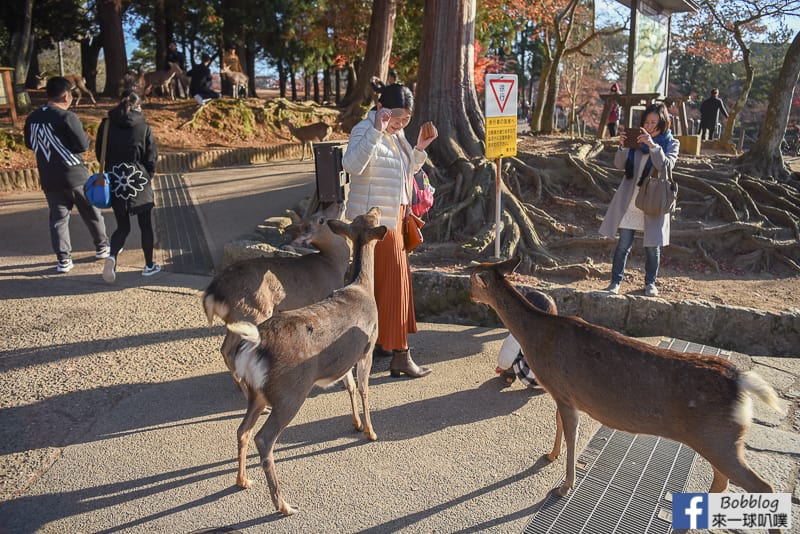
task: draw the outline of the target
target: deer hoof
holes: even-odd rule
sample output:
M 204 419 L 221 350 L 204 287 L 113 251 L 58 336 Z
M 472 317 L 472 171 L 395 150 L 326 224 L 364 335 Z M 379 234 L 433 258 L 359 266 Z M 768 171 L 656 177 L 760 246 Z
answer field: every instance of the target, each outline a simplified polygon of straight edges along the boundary
M 236 482 L 238 486 L 244 489 L 246 489 L 250 488 L 252 484 L 252 480 L 247 478 L 238 479 L 237 477 L 237 482 Z
M 373 430 L 369 430 L 371 431 L 365 432 L 366 437 L 371 441 L 375 441 L 377 440 L 377 436 L 375 432 Z
M 554 490 L 555 494 L 559 496 L 564 497 L 568 495 L 571 491 L 571 487 L 565 484 L 563 484 Z
M 353 426 L 355 430 L 355 431 L 359 431 L 359 432 L 364 430 L 364 427 L 361 421 L 359 419 L 358 421 L 354 420 L 353 422 Z
M 551 462 L 555 461 L 558 457 L 558 454 L 551 452 L 546 455 L 546 458 Z
M 279 507 L 279 512 L 284 515 L 286 516 L 290 516 L 296 514 L 298 510 L 287 503 L 284 502 L 280 508 Z

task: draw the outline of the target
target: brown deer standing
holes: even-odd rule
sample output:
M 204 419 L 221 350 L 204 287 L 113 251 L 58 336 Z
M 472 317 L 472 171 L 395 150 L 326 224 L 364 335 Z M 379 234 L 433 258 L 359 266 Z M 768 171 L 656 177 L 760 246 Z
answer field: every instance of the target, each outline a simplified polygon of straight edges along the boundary
M 319 122 L 297 128 L 286 118 L 280 122 L 287 126 L 294 137 L 301 141 L 302 145 L 302 152 L 301 161 L 305 160 L 305 151 L 307 145 L 308 147 L 310 156 L 313 157 L 313 142 L 321 142 L 326 140 L 331 135 L 333 128 L 325 122 Z
M 221 69 L 221 74 L 227 78 L 230 81 L 232 89 L 232 97 L 237 99 L 240 95 L 240 88 L 244 88 L 244 96 L 248 95 L 249 79 L 247 75 L 243 73 L 230 70 L 229 65 L 223 65 Z
M 575 483 L 575 447 L 580 410 L 608 427 L 628 432 L 662 436 L 688 445 L 709 461 L 715 474 L 709 492 L 725 492 L 729 479 L 751 493 L 772 493 L 773 488 L 749 468 L 743 454 L 743 437 L 751 422 L 752 394 L 780 412 L 779 401 L 773 389 L 757 373 L 740 371 L 730 362 L 720 357 L 684 353 L 655 347 L 577 318 L 547 314 L 532 306 L 505 277 L 515 269 L 520 260 L 516 258 L 498 264 L 483 264 L 471 268 L 471 296 L 473 300 L 491 306 L 521 345 L 526 360 L 540 383 L 556 401 L 556 439 L 548 460 L 553 461 L 560 455 L 562 432 L 567 442 L 567 472 L 565 481 L 557 490 L 559 495 L 567 495 Z
M 184 74 L 178 63 L 168 62 L 169 70 L 148 72 L 144 74 L 144 88 L 142 96 L 147 96 L 151 91 L 153 87 L 160 87 L 162 96 L 168 96 L 171 100 L 175 100 L 173 91 L 172 82 L 175 76 Z
M 71 83 L 71 90 L 76 96 L 74 104 L 77 107 L 80 103 L 81 98 L 84 93 L 88 95 L 93 105 L 96 105 L 95 97 L 86 85 L 85 79 L 81 75 L 74 74 L 70 75 L 64 75 L 63 77 Z M 37 76 L 38 81 L 37 84 L 37 89 L 41 89 L 46 86 L 48 77 Z
M 367 214 L 358 216 L 350 225 L 337 220 L 327 221 L 334 232 L 349 237 L 354 245 L 353 281 L 320 302 L 295 310 L 278 313 L 259 325 L 243 322 L 229 324 L 228 329 L 243 338 L 233 355 L 236 370 L 249 391 L 247 412 L 237 432 L 239 464 L 237 482 L 240 487 L 249 488 L 252 482 L 247 479 L 245 466 L 249 439 L 257 419 L 267 405 L 271 406 L 270 414 L 255 439 L 274 505 L 281 514 L 290 515 L 297 511 L 283 499 L 275 469 L 273 451 L 276 440 L 298 412 L 314 385 L 325 387 L 342 379 L 350 396 L 354 428 L 363 431 L 369 440 L 377 439 L 371 423 L 368 401 L 369 377 L 378 326 L 378 313 L 374 295 L 374 250 L 376 242 L 383 239 L 387 231 L 386 226 L 378 226 L 380 210 L 373 207 Z M 364 416 L 363 426 L 356 407 L 355 388 L 351 368 L 357 365 L 358 385 Z
M 333 232 L 327 223 L 328 218 L 338 218 L 338 208 L 334 205 L 325 211 L 316 213 L 299 226 L 296 241 L 308 243 L 317 248 L 319 252 L 296 257 L 269 257 L 257 258 L 234 263 L 215 276 L 204 292 L 202 298 L 203 307 L 210 325 L 216 315 L 227 324 L 240 321 L 248 321 L 259 324 L 273 315 L 274 311 L 295 309 L 321 300 L 343 286 L 350 258 L 350 248 L 345 238 Z M 228 331 L 220 350 L 226 364 L 237 383 L 241 385 L 234 367 L 231 354 L 239 341 L 239 337 Z

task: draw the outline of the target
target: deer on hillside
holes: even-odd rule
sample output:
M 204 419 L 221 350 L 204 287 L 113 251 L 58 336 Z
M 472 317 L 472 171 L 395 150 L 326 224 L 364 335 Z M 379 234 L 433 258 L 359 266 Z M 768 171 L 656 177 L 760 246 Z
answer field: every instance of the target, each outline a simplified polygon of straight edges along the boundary
M 324 122 L 315 123 L 297 128 L 287 118 L 280 122 L 287 126 L 294 137 L 301 141 L 302 145 L 302 152 L 301 161 L 305 160 L 305 151 L 307 145 L 308 147 L 310 156 L 313 157 L 313 142 L 321 142 L 327 140 L 333 130 L 331 126 Z
M 350 248 L 345 238 L 333 232 L 327 223 L 328 219 L 339 219 L 340 206 L 334 204 L 323 211 L 316 213 L 298 226 L 295 242 L 308 243 L 320 251 L 296 257 L 264 257 L 246 260 L 234 263 L 215 276 L 202 295 L 203 308 L 210 324 L 216 315 L 227 324 L 240 321 L 248 321 L 259 324 L 272 316 L 275 311 L 292 310 L 321 300 L 345 285 L 345 276 L 350 260 Z M 223 358 L 235 381 L 242 387 L 241 380 L 235 370 L 232 354 L 241 339 L 236 335 L 228 331 L 220 349 Z
M 145 87 L 144 68 L 140 65 L 136 71 L 129 71 L 121 78 L 119 85 L 123 91 L 132 91 L 138 94 Z
M 232 89 L 232 98 L 239 98 L 241 88 L 244 92 L 244 96 L 248 95 L 249 79 L 245 73 L 230 70 L 229 66 L 223 64 L 221 70 L 221 74 L 227 78 L 230 81 Z
M 65 75 L 63 77 L 68 80 L 71 84 L 72 93 L 76 95 L 76 98 L 74 104 L 77 107 L 80 103 L 81 98 L 84 93 L 88 95 L 93 105 L 96 105 L 95 97 L 86 85 L 85 79 L 81 75 L 75 74 Z M 37 76 L 37 89 L 42 89 L 46 87 L 48 76 Z
M 142 96 L 147 96 L 151 91 L 153 87 L 159 86 L 163 96 L 168 96 L 171 100 L 175 100 L 172 83 L 175 76 L 184 74 L 178 63 L 168 62 L 169 70 L 163 71 L 155 71 L 144 73 L 144 88 Z
M 388 228 L 379 225 L 380 208 L 372 208 L 367 214 L 357 216 L 350 225 L 338 220 L 329 220 L 328 224 L 335 233 L 349 237 L 353 244 L 354 252 L 352 282 L 320 302 L 301 308 L 276 314 L 257 326 L 248 322 L 238 322 L 227 325 L 228 330 L 239 335 L 243 340 L 233 352 L 234 365 L 248 391 L 248 406 L 246 414 L 237 432 L 239 461 L 237 484 L 245 489 L 252 485 L 246 476 L 247 445 L 257 419 L 267 405 L 271 406 L 270 414 L 255 439 L 274 505 L 281 514 L 290 515 L 297 511 L 283 499 L 275 469 L 273 451 L 276 440 L 298 412 L 314 385 L 326 387 L 342 379 L 350 396 L 353 426 L 373 441 L 377 439 L 370 418 L 368 396 L 372 354 L 377 337 L 378 312 L 374 294 L 374 250 L 377 241 L 384 238 Z M 356 407 L 355 386 L 351 370 L 357 366 L 358 385 L 364 416 L 363 426 Z
M 725 492 L 730 480 L 750 493 L 773 493 L 773 487 L 752 471 L 745 459 L 743 437 L 751 422 L 752 394 L 780 412 L 779 401 L 774 390 L 756 373 L 740 371 L 729 361 L 720 357 L 686 353 L 656 347 L 574 317 L 548 314 L 531 305 L 505 277 L 515 269 L 520 260 L 513 258 L 504 262 L 494 264 L 484 263 L 470 269 L 471 299 L 492 307 L 520 344 L 526 360 L 541 385 L 554 398 L 557 407 L 555 444 L 547 457 L 552 462 L 560 455 L 562 433 L 567 443 L 566 479 L 556 492 L 563 497 L 573 488 L 575 480 L 575 447 L 580 410 L 608 427 L 628 432 L 656 435 L 684 443 L 706 458 L 712 466 L 714 475 L 709 492 Z

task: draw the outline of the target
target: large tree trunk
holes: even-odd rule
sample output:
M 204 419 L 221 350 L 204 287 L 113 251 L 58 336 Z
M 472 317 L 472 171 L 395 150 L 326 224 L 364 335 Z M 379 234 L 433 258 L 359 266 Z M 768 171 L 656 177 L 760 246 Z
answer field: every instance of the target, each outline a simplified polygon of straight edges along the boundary
M 102 34 L 95 36 L 90 35 L 84 39 L 80 40 L 81 60 L 81 65 L 82 69 L 81 73 L 85 80 L 88 88 L 94 93 L 97 93 L 96 79 L 97 75 L 97 68 L 99 53 L 102 47 Z
M 116 98 L 120 94 L 121 83 L 128 70 L 124 36 L 122 25 L 122 16 L 123 10 L 121 0 L 97 0 L 97 17 L 103 36 L 103 44 L 106 66 L 106 83 L 103 94 Z
M 170 37 L 170 31 L 166 15 L 165 0 L 155 0 L 154 7 L 154 18 L 153 22 L 155 27 L 156 49 L 156 70 L 165 70 L 167 66 L 166 59 Z
M 786 54 L 782 67 L 770 98 L 763 126 L 759 136 L 753 147 L 739 159 L 739 163 L 745 173 L 758 177 L 766 177 L 785 178 L 789 174 L 782 157 L 780 146 L 786 129 L 794 91 L 800 75 L 800 31 L 795 37 Z
M 359 70 L 355 87 L 351 95 L 351 100 L 345 103 L 346 107 L 342 114 L 341 120 L 343 130 L 347 132 L 364 117 L 363 106 L 371 101 L 372 90 L 370 83 L 371 76 L 377 76 L 384 80 L 388 71 L 389 60 L 392 46 L 397 4 L 397 0 L 374 0 L 369 33 L 364 59 Z
M 737 26 L 734 33 L 734 37 L 742 52 L 743 64 L 746 74 L 745 79 L 742 85 L 742 89 L 737 99 L 726 120 L 724 131 L 720 140 L 723 144 L 730 142 L 733 135 L 733 129 L 737 118 L 746 105 L 749 94 L 753 84 L 754 76 L 754 71 L 751 62 L 751 50 L 746 44 L 741 31 Z
M 482 157 L 484 152 L 481 142 L 485 135 L 485 123 L 475 90 L 474 69 L 475 0 L 426 0 L 419 65 L 419 75 L 416 94 L 417 104 L 413 122 L 407 130 L 407 136 L 413 145 L 420 124 L 432 120 L 441 134 L 429 150 L 438 166 L 448 166 L 457 160 Z
M 30 108 L 31 103 L 28 94 L 25 90 L 25 85 L 28 71 L 34 46 L 34 35 L 32 30 L 33 4 L 34 0 L 25 0 L 24 15 L 21 28 L 20 28 L 12 34 L 12 50 L 14 50 L 11 56 L 15 60 L 14 69 L 14 95 L 17 109 L 21 113 L 26 113 Z

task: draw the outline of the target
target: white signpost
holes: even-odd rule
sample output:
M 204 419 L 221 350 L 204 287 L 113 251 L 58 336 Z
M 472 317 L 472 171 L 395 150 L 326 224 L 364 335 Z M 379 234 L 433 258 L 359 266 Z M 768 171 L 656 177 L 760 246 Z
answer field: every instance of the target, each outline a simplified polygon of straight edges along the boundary
M 501 157 L 513 156 L 517 155 L 517 75 L 505 74 L 487 74 L 485 86 L 486 144 L 486 159 L 495 159 L 496 168 L 495 257 L 500 258 L 500 239 L 501 229 L 500 225 L 501 207 Z

